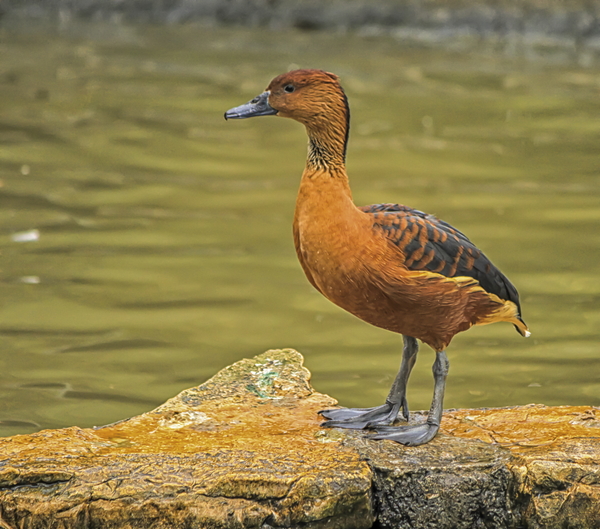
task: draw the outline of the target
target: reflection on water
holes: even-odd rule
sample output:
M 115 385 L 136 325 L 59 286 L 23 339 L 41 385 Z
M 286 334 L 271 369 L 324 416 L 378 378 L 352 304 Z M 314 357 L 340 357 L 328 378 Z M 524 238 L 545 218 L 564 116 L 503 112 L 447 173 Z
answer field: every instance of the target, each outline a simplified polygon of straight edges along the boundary
M 304 354 L 316 388 L 351 406 L 376 405 L 385 397 L 400 360 L 401 337 L 363 323 L 330 304 L 309 286 L 295 258 L 290 229 L 296 191 L 305 156 L 305 133 L 298 124 L 273 117 L 226 124 L 222 112 L 257 95 L 273 76 L 295 66 L 325 68 L 341 75 L 354 113 L 348 165 L 356 203 L 401 202 L 438 215 L 468 234 L 518 286 L 532 337 L 524 341 L 509 324 L 478 328 L 458 336 L 449 349 L 451 368 L 446 403 L 448 407 L 495 406 L 530 403 L 600 405 L 600 282 L 600 182 L 598 164 L 600 70 L 550 61 L 533 61 L 483 50 L 466 54 L 409 48 L 389 39 L 188 27 L 154 29 L 90 26 L 67 35 L 1 33 L 0 81 L 0 337 L 0 434 L 7 435 L 51 427 L 104 424 L 148 410 L 186 387 L 200 383 L 226 365 L 275 347 L 295 347 Z M 432 353 L 424 346 L 411 381 L 409 400 L 413 410 L 430 406 Z

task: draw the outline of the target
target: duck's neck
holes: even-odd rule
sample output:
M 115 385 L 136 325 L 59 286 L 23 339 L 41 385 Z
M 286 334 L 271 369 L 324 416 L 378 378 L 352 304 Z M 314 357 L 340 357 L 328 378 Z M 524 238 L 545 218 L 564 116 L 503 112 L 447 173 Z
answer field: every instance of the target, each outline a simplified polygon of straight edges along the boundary
M 328 127 L 312 128 L 306 126 L 309 138 L 308 154 L 297 201 L 297 210 L 304 210 L 304 206 L 310 203 L 318 208 L 309 215 L 318 216 L 336 211 L 340 208 L 344 209 L 353 204 L 352 197 L 345 165 L 345 146 L 347 138 L 346 129 L 333 127 L 331 123 L 327 123 Z
M 320 115 L 312 118 L 310 122 L 305 124 L 309 139 L 306 169 L 316 171 L 331 171 L 332 176 L 341 172 L 345 174 L 345 160 L 350 124 L 350 113 L 346 98 L 342 91 L 342 96 L 335 106 L 325 115 Z
M 307 169 L 318 170 L 322 170 L 337 169 L 345 166 L 345 152 L 346 148 L 345 141 L 345 137 L 341 134 L 331 134 L 327 130 L 325 134 L 323 130 L 313 131 L 307 128 L 309 137 L 308 152 L 306 164 Z
M 304 172 L 303 172 L 296 204 L 297 209 L 296 213 L 309 211 L 309 217 L 320 217 L 330 214 L 338 215 L 340 209 L 344 210 L 348 208 L 355 209 L 353 202 L 352 195 L 347 174 L 343 160 L 334 157 L 326 158 L 322 156 L 323 152 L 327 154 L 332 151 L 319 151 L 317 160 L 312 161 L 310 149 L 309 154 Z

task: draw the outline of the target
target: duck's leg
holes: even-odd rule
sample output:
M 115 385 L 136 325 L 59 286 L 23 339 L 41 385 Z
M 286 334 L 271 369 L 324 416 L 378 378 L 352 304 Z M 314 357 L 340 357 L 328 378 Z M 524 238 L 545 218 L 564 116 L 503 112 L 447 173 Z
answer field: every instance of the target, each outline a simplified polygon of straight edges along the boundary
M 438 432 L 442 418 L 445 383 L 449 368 L 449 363 L 445 351 L 436 352 L 436 359 L 433 365 L 433 372 L 435 381 L 433 398 L 427 421 L 417 425 L 377 427 L 377 434 L 369 437 L 372 439 L 383 439 L 392 440 L 405 445 L 412 446 L 420 445 L 429 442 Z
M 326 410 L 318 412 L 327 419 L 321 426 L 360 429 L 393 424 L 401 409 L 403 418 L 408 421 L 409 413 L 406 395 L 407 383 L 412 369 L 415 363 L 418 350 L 418 344 L 415 338 L 408 336 L 404 336 L 404 345 L 401 366 L 384 404 L 373 408 L 346 408 Z

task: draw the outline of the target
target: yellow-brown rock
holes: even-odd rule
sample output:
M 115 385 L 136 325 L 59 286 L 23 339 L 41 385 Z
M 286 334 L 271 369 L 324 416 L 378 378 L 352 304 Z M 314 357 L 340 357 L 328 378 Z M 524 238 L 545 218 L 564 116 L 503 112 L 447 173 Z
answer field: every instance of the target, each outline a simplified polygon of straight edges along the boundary
M 313 390 L 308 383 L 310 374 L 302 365 L 302 357 L 296 351 L 269 351 L 251 360 L 243 360 L 225 369 L 203 385 L 185 391 L 153 411 L 117 424 L 93 430 L 76 427 L 0 439 L 0 483 L 1 527 L 28 528 L 176 528 L 191 527 L 214 528 L 321 527 L 346 529 L 371 527 L 373 520 L 371 492 L 372 472 L 355 452 L 320 430 L 317 410 L 336 404 L 334 400 Z
M 488 409 L 446 410 L 440 434 L 427 445 L 407 449 L 391 442 L 379 443 L 368 441 L 354 433 L 345 445 L 355 447 L 370 464 L 374 474 L 374 496 L 377 506 L 376 513 L 381 527 L 398 529 L 521 528 L 535 529 L 600 528 L 600 409 L 587 406 L 558 406 L 529 405 L 519 407 Z
M 313 390 L 300 354 L 292 350 L 274 350 L 227 367 L 203 385 L 184 391 L 149 413 L 98 429 L 68 428 L 0 439 L 0 529 L 75 528 L 341 528 L 432 528 L 600 528 L 600 411 L 591 407 L 549 407 L 533 405 L 516 408 L 477 410 L 451 410 L 445 413 L 441 434 L 429 444 L 412 448 L 385 441 L 371 441 L 361 432 L 320 429 L 317 411 L 336 404 L 334 400 Z
M 470 410 L 454 410 L 445 416 L 444 431 L 463 438 L 478 439 L 504 447 L 513 455 L 509 467 L 514 477 L 515 494 L 523 518 L 530 528 L 600 528 L 600 409 L 588 406 L 556 406 L 531 405 L 513 408 Z

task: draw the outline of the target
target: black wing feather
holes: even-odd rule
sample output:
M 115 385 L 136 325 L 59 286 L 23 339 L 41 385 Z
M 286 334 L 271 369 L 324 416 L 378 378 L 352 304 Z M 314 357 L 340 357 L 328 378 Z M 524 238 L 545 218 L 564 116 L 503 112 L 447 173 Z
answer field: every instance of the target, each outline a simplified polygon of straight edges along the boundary
M 449 224 L 433 216 L 400 204 L 377 204 L 359 208 L 364 212 L 373 215 L 374 225 L 382 229 L 389 239 L 401 249 L 405 255 L 405 265 L 411 270 L 425 270 L 443 275 L 447 277 L 467 276 L 477 280 L 482 288 L 489 293 L 493 293 L 502 299 L 514 302 L 520 308 L 518 292 L 514 286 L 464 234 Z

